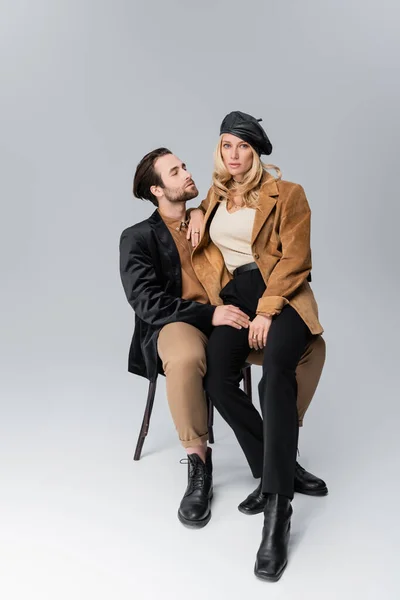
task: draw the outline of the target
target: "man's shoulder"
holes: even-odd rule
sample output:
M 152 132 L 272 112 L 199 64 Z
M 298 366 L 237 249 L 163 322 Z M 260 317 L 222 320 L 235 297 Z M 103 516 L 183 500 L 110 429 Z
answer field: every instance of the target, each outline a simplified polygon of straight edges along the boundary
M 124 229 L 121 235 L 121 237 L 141 235 L 143 235 L 150 232 L 151 230 L 151 226 L 149 223 L 149 219 L 146 219 L 142 221 Z
M 126 238 L 136 238 L 149 239 L 154 225 L 156 223 L 158 214 L 156 210 L 151 216 L 123 230 L 121 235 L 121 239 Z

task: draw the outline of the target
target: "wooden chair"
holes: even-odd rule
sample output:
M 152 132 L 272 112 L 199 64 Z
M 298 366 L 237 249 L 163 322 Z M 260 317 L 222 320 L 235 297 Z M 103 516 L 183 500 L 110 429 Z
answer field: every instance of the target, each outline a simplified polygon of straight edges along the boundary
M 144 415 L 138 439 L 134 456 L 134 460 L 138 461 L 140 459 L 143 446 L 145 439 L 148 434 L 150 424 L 150 420 L 153 408 L 157 383 L 157 379 L 153 382 L 149 382 L 147 400 Z M 250 364 L 246 363 L 245 367 L 242 369 L 243 385 L 243 390 L 252 402 L 252 391 L 251 368 Z M 209 443 L 214 443 L 213 425 L 214 419 L 214 409 L 209 397 L 207 395 L 208 419 L 208 423 Z

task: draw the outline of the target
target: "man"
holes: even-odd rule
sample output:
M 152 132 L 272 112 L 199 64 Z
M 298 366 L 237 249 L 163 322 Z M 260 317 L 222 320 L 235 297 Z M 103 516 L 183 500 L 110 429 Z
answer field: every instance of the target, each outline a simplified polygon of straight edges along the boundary
M 120 268 L 122 281 L 127 298 L 135 312 L 135 329 L 129 355 L 129 371 L 154 381 L 158 373 L 165 374 L 168 403 L 180 440 L 188 455 L 188 485 L 178 511 L 178 517 L 182 523 L 190 527 L 204 527 L 211 518 L 212 479 L 212 465 L 211 448 L 207 447 L 207 408 L 203 388 L 203 378 L 206 372 L 205 346 L 212 328 L 226 325 L 237 328 L 248 327 L 249 319 L 239 308 L 232 306 L 210 306 L 207 294 L 195 275 L 191 261 L 191 241 L 187 239 L 187 223 L 186 202 L 198 196 L 198 190 L 185 164 L 164 147 L 146 154 L 137 167 L 133 187 L 134 196 L 151 202 L 158 208 L 149 218 L 127 229 L 122 233 L 120 243 Z M 324 360 L 325 345 L 322 338 L 317 338 L 305 352 L 297 370 L 299 392 L 298 409 L 300 424 L 318 383 Z M 295 486 L 297 491 L 312 495 L 326 495 L 326 484 L 297 465 Z M 265 500 L 260 488 L 239 505 L 239 510 L 247 514 L 262 512 Z M 194 235 L 199 236 L 200 232 L 195 230 Z

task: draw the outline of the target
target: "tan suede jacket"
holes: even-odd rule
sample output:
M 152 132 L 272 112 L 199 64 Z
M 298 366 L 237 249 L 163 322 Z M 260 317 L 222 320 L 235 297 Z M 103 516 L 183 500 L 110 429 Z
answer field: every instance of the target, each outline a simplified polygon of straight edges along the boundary
M 264 293 L 258 302 L 257 313 L 275 315 L 279 314 L 285 305 L 289 304 L 298 312 L 313 334 L 321 334 L 323 330 L 318 318 L 318 308 L 312 290 L 306 279 L 311 270 L 310 225 L 311 212 L 303 189 L 300 185 L 284 181 L 278 181 L 266 172 L 260 189 L 259 206 L 256 212 L 251 242 L 254 260 L 257 264 L 267 287 Z M 212 187 L 200 206 L 205 213 L 205 217 L 201 239 L 199 244 L 192 254 L 192 264 L 198 278 L 207 292 L 212 305 L 222 305 L 219 293 L 232 277 L 226 268 L 221 252 L 210 239 L 209 228 L 213 213 L 218 201 Z

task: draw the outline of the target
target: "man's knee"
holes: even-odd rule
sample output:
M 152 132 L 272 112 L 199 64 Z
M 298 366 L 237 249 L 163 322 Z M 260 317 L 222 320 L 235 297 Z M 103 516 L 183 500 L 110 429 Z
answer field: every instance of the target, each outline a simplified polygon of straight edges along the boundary
M 299 366 L 306 365 L 313 365 L 316 371 L 318 370 L 322 372 L 326 357 L 326 345 L 324 340 L 321 335 L 316 335 L 318 336 L 313 336 L 310 342 L 307 346 L 299 361 Z
M 173 352 L 163 361 L 163 367 L 165 374 L 178 373 L 183 377 L 192 374 L 198 374 L 202 377 L 204 377 L 206 373 L 206 358 L 204 349 L 194 348 L 185 348 L 185 352 Z
M 326 347 L 324 339 L 319 335 L 313 339 L 300 360 L 296 370 L 296 374 L 298 387 L 298 398 L 297 402 L 299 417 L 299 424 L 302 425 L 304 416 L 312 400 L 318 385 L 324 365 L 326 353 Z

